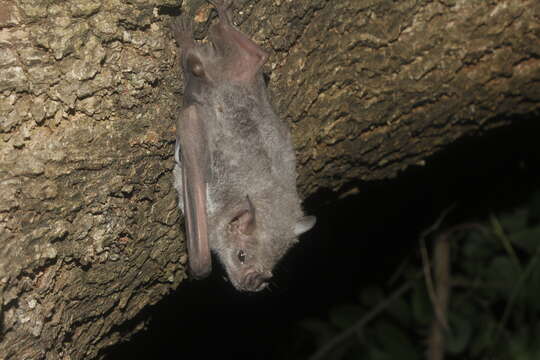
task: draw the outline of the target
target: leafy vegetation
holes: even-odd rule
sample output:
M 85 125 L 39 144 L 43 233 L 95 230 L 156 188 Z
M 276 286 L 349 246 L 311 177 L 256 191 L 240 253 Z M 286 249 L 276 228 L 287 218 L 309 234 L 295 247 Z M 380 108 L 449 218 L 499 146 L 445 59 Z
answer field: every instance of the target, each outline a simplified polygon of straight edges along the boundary
M 437 274 L 437 260 L 434 256 L 424 257 L 422 263 L 406 262 L 384 287 L 361 288 L 355 303 L 336 305 L 325 319 L 312 318 L 301 321 L 296 327 L 295 342 L 290 348 L 303 352 L 303 357 L 310 353 L 312 359 L 414 360 L 421 359 L 492 359 L 508 359 L 527 360 L 540 359 L 540 289 L 540 191 L 532 197 L 530 203 L 511 213 L 491 216 L 482 223 L 461 224 L 449 229 L 438 229 L 430 238 L 432 247 L 437 247 L 437 242 L 448 241 L 449 249 L 446 255 L 451 263 L 447 270 L 448 283 L 446 293 L 447 306 L 440 305 L 443 301 L 439 292 L 441 281 Z M 437 342 L 437 331 L 441 332 L 443 340 Z M 420 249 L 426 250 L 421 239 Z

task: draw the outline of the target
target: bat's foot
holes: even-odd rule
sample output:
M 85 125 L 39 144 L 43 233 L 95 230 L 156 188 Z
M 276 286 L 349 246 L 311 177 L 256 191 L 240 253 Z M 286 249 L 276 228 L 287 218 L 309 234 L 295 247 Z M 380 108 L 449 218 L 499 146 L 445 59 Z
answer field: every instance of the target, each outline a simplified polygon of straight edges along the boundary
M 231 25 L 231 8 L 233 1 L 231 0 L 208 0 L 217 10 L 220 20 L 227 24 Z
M 208 0 L 209 2 L 217 8 L 229 9 L 232 6 L 233 0 Z
M 193 38 L 192 21 L 185 16 L 181 16 L 173 21 L 171 24 L 171 29 L 174 37 L 178 45 L 183 49 L 194 46 L 195 43 Z

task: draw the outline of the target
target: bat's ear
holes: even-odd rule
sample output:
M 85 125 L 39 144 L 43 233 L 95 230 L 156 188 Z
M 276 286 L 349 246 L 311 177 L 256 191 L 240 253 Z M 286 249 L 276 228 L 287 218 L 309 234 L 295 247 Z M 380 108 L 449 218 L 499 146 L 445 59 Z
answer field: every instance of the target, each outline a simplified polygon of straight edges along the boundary
M 315 225 L 316 221 L 316 217 L 314 216 L 303 216 L 295 225 L 294 233 L 296 237 L 308 231 Z
M 255 219 L 255 209 L 251 201 L 247 195 L 244 204 L 244 209 L 233 219 L 232 223 L 236 230 L 245 235 L 251 235 L 255 229 L 256 224 Z

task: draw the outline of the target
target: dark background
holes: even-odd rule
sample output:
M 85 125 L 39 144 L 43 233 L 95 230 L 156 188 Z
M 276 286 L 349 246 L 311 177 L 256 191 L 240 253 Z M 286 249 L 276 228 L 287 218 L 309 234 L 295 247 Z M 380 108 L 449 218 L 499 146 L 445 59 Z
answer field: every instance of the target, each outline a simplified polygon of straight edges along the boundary
M 250 359 L 281 359 L 294 352 L 293 330 L 299 321 L 308 317 L 325 318 L 334 304 L 355 303 L 361 289 L 373 284 L 384 284 L 406 256 L 417 258 L 418 234 L 437 220 L 444 209 L 455 203 L 456 207 L 445 220 L 447 225 L 473 220 L 485 220 L 491 212 L 507 211 L 525 202 L 540 185 L 540 118 L 514 119 L 511 126 L 487 131 L 461 140 L 427 160 L 425 167 L 411 167 L 393 180 L 349 184 L 345 190 L 358 189 L 357 193 L 341 199 L 332 192 L 323 190 L 306 200 L 305 211 L 318 217 L 317 225 L 279 264 L 269 290 L 254 294 L 238 293 L 223 279 L 224 271 L 216 265 L 210 278 L 199 281 L 186 281 L 176 291 L 157 305 L 139 314 L 143 318 L 151 317 L 148 328 L 125 343 L 107 350 L 106 360 L 133 359 L 181 359 L 246 356 Z

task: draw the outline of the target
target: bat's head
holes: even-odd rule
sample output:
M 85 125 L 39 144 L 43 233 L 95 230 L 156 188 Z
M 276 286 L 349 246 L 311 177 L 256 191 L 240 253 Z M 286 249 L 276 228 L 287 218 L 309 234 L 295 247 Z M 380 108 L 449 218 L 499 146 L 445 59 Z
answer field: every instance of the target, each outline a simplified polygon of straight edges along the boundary
M 285 253 L 290 246 L 296 242 L 299 235 L 311 229 L 314 225 L 316 220 L 314 216 L 304 216 L 291 224 L 289 231 L 270 231 L 264 227 L 264 218 L 258 221 L 253 204 L 247 197 L 245 203 L 228 224 L 225 233 L 226 246 L 218 251 L 221 260 L 225 267 L 231 282 L 237 290 L 256 292 L 266 288 L 272 276 L 272 270 L 275 265 Z

